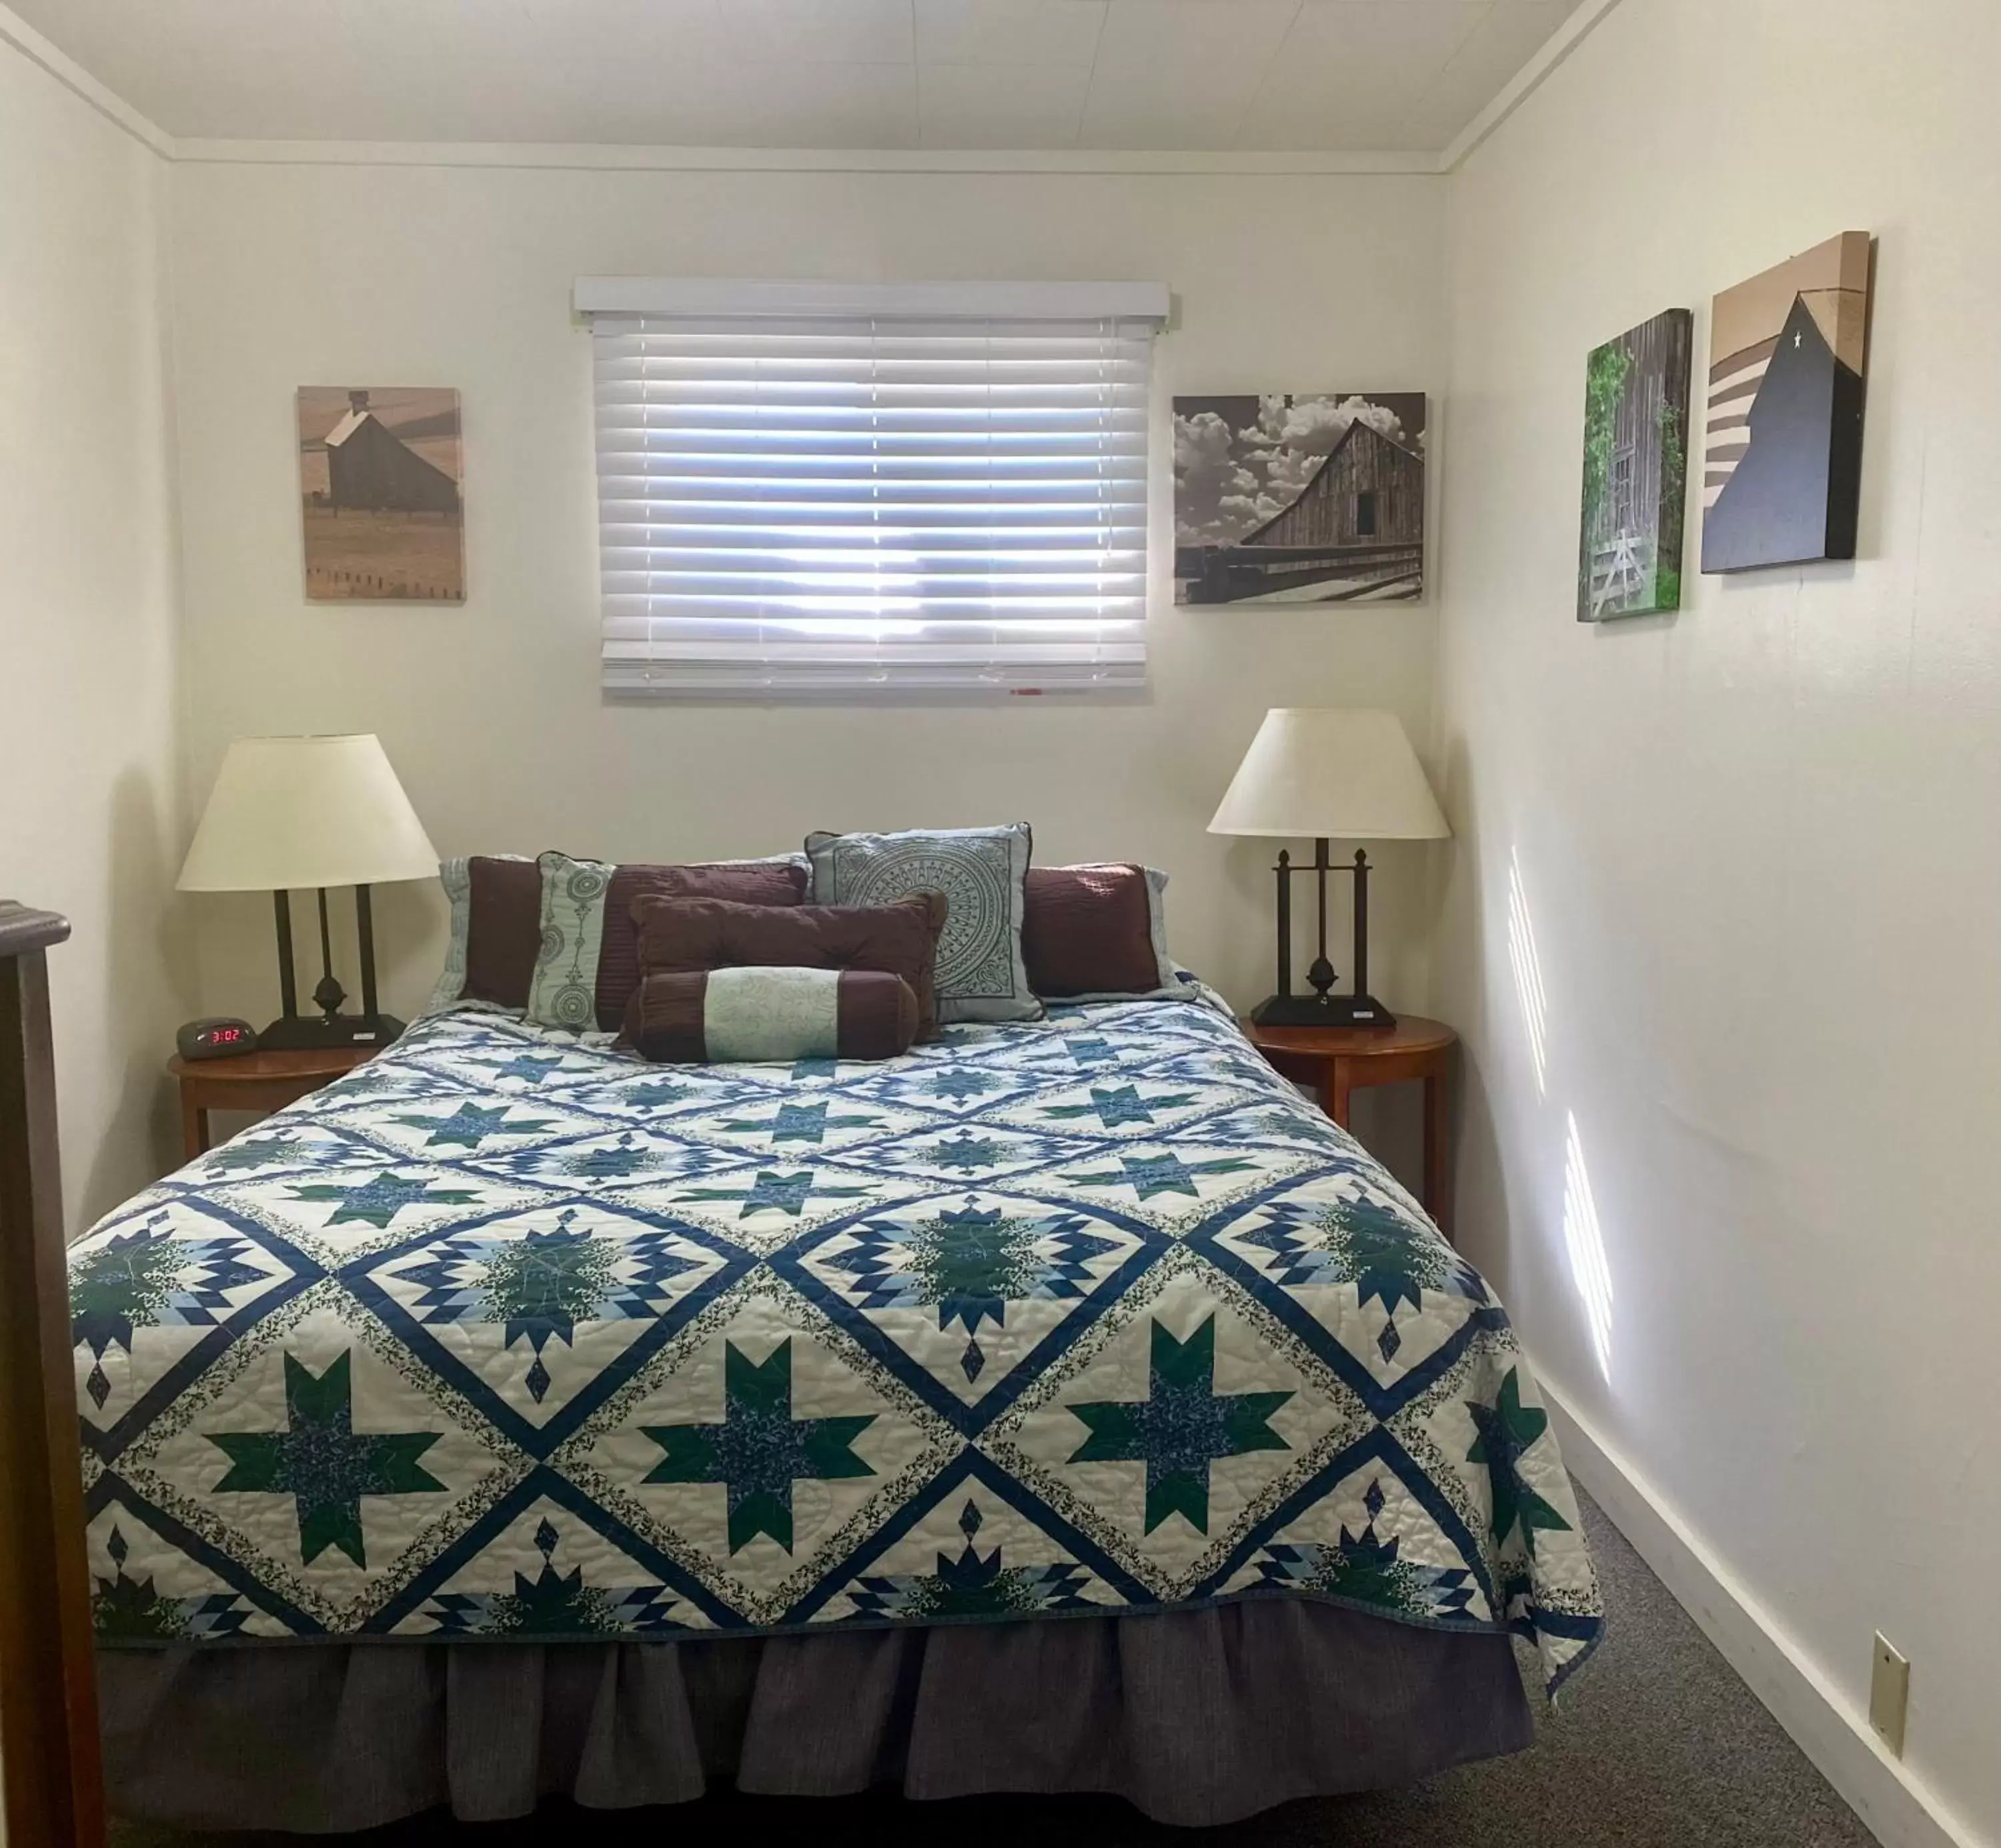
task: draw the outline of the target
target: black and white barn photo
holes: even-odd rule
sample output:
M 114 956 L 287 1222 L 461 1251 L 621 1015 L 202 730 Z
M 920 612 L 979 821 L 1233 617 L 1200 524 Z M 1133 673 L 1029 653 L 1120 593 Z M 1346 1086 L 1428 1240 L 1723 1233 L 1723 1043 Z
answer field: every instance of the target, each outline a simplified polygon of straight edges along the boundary
M 1425 397 L 1422 393 L 1332 392 L 1317 395 L 1272 395 L 1177 398 L 1174 400 L 1176 601 L 1187 604 L 1315 603 L 1418 600 L 1423 593 Z

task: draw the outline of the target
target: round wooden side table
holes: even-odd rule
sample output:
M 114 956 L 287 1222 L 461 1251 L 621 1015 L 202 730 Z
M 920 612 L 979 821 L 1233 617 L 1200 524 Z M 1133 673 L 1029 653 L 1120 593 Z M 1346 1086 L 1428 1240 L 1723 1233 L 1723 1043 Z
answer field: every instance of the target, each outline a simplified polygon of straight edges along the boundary
M 1326 1113 L 1341 1127 L 1348 1128 L 1350 1094 L 1354 1089 L 1407 1081 L 1421 1081 L 1424 1088 L 1422 1203 L 1441 1230 L 1450 1236 L 1446 1140 L 1450 1051 L 1457 1039 L 1453 1029 L 1436 1021 L 1405 1015 L 1387 1032 L 1363 1028 L 1264 1026 L 1247 1018 L 1241 1023 L 1246 1035 L 1281 1074 L 1314 1085 Z
M 193 1062 L 176 1055 L 167 1068 L 179 1083 L 185 1159 L 191 1160 L 211 1147 L 208 1119 L 211 1111 L 270 1112 L 280 1108 L 363 1064 L 380 1049 L 360 1046 L 304 1050 L 265 1050 Z

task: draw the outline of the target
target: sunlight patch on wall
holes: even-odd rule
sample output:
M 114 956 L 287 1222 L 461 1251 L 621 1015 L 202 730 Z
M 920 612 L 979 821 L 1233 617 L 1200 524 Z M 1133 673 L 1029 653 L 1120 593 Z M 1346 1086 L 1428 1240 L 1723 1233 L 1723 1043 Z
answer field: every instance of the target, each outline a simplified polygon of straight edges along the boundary
M 1563 1215 L 1566 1244 L 1575 1282 L 1582 1298 L 1601 1373 L 1610 1380 L 1613 1296 L 1603 1237 L 1574 1114 L 1568 1114 Z
M 1511 850 L 1508 893 L 1507 934 L 1509 952 L 1516 990 L 1523 1014 L 1539 1094 L 1545 1089 L 1547 998 L 1519 862 Z

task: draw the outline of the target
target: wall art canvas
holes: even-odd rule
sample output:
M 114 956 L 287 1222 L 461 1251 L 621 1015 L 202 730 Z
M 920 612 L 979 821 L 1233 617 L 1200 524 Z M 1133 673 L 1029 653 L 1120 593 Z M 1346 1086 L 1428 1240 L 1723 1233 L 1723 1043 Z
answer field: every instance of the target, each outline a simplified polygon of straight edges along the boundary
M 1716 296 L 1711 313 L 1701 569 L 1710 573 L 1855 555 L 1871 261 L 1869 234 L 1848 231 Z
M 1669 309 L 1592 350 L 1587 363 L 1578 614 L 1582 621 L 1671 611 L 1679 607 L 1686 487 L 1693 315 L 1688 309 Z
M 1191 604 L 1321 604 L 1418 599 L 1423 593 L 1426 398 L 1421 392 L 1330 392 L 1322 394 L 1177 397 L 1174 402 L 1177 602 Z
M 307 597 L 315 601 L 463 601 L 465 594 L 461 423 L 458 393 L 440 388 L 301 388 L 297 399 Z

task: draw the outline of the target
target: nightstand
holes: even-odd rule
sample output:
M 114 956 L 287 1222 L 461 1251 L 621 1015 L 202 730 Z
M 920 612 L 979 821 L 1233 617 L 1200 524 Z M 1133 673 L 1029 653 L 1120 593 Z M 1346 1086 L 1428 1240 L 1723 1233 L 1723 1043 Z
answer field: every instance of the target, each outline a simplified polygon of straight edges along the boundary
M 1245 1034 L 1282 1075 L 1314 1085 L 1325 1112 L 1338 1126 L 1348 1128 L 1349 1095 L 1356 1088 L 1419 1081 L 1424 1086 L 1422 1203 L 1441 1230 L 1450 1236 L 1446 1143 L 1449 1054 L 1457 1037 L 1453 1029 L 1436 1021 L 1404 1015 L 1390 1032 L 1336 1028 L 1263 1026 L 1248 1019 L 1240 1022 Z
M 185 1158 L 190 1161 L 211 1147 L 208 1115 L 214 1110 L 267 1113 L 281 1108 L 365 1063 L 379 1049 L 369 1046 L 308 1050 L 264 1050 L 217 1059 L 190 1061 L 176 1056 L 167 1068 L 179 1082 Z

